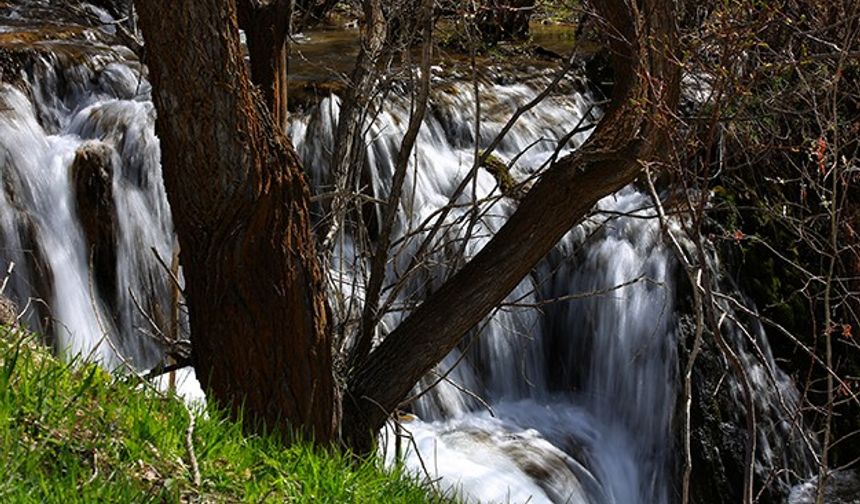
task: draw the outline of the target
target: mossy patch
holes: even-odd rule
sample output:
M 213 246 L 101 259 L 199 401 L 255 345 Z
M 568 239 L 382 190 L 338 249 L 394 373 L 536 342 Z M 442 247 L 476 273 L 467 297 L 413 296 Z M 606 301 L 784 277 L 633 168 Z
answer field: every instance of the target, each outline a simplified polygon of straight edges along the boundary
M 506 196 L 513 197 L 517 196 L 519 185 L 514 177 L 513 177 L 507 164 L 494 154 L 489 154 L 484 160 L 481 167 L 488 171 L 497 181 L 502 192 Z M 479 155 L 483 155 L 482 151 Z

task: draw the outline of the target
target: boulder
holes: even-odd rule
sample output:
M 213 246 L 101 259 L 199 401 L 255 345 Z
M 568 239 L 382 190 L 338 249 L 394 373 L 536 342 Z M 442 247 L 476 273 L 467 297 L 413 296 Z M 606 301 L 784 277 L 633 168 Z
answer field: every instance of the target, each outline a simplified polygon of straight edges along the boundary
M 116 290 L 116 266 L 115 233 L 117 225 L 117 218 L 113 192 L 113 149 L 101 141 L 88 141 L 79 147 L 71 167 L 71 175 L 75 191 L 75 199 L 77 212 L 80 219 L 87 247 L 90 253 L 89 259 L 92 267 L 96 285 L 105 299 L 111 301 Z

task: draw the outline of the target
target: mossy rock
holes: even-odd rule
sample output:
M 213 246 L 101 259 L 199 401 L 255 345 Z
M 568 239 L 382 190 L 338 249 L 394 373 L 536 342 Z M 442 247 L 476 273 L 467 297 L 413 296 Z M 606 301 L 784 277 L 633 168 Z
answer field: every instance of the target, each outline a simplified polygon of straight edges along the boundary
M 520 197 L 519 184 L 511 174 L 508 165 L 497 156 L 493 154 L 488 154 L 480 166 L 488 171 L 497 181 L 502 192 L 505 196 L 512 197 Z M 480 155 L 485 154 L 481 151 Z
M 10 50 L 0 44 L 0 82 L 6 82 L 18 86 L 21 84 L 23 72 L 27 67 L 26 57 L 19 51 Z

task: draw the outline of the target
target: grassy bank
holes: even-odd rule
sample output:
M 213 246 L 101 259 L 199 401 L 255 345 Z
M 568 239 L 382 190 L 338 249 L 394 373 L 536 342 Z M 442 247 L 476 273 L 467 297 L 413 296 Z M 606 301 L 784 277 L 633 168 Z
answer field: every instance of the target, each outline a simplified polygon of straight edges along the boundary
M 260 502 L 403 503 L 442 502 L 441 497 L 400 475 L 383 471 L 374 463 L 355 464 L 334 453 L 325 453 L 302 444 L 286 448 L 273 437 L 244 435 L 240 424 L 211 409 L 204 415 L 197 415 L 188 445 L 190 415 L 181 401 L 142 386 L 137 379 L 114 377 L 97 366 L 62 362 L 53 357 L 30 336 L 0 327 L 0 502 Z M 199 484 L 195 483 L 194 457 L 199 467 Z

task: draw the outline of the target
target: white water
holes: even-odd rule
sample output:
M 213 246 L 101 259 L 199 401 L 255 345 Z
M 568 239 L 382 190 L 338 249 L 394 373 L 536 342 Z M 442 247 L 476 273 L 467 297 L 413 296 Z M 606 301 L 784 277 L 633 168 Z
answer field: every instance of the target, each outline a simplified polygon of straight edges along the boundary
M 141 368 L 155 363 L 160 350 L 147 334 L 154 332 L 135 306 L 169 308 L 168 278 L 151 248 L 170 264 L 173 239 L 171 220 L 161 178 L 159 145 L 154 135 L 154 112 L 146 84 L 128 64 L 113 62 L 119 57 L 107 52 L 86 57 L 83 64 L 70 64 L 61 56 L 38 57 L 31 74 L 25 76 L 35 100 L 31 101 L 15 87 L 0 82 L 0 155 L 4 165 L 0 177 L 0 208 L 3 264 L 13 261 L 16 266 L 8 293 L 28 309 L 24 315 L 31 328 L 49 329 L 61 353 L 95 357 L 110 366 L 118 365 L 118 353 Z M 117 221 L 114 229 L 116 260 L 116 291 L 108 293 L 98 287 L 90 271 L 90 246 L 86 243 L 77 209 L 75 192 L 70 170 L 77 150 L 88 141 L 100 142 L 109 148 L 113 173 L 111 182 Z M 44 258 L 48 274 L 33 275 L 39 257 Z M 36 250 L 26 248 L 31 241 Z
M 674 465 L 678 464 L 675 433 L 671 429 L 678 386 L 675 263 L 661 236 L 646 196 L 629 187 L 599 203 L 602 210 L 634 214 L 625 218 L 602 212 L 570 232 L 532 275 L 522 281 L 509 297 L 517 306 L 502 307 L 437 367 L 448 378 L 413 404 L 417 417 L 403 422 L 399 444 L 391 426 L 382 437 L 387 462 L 403 461 L 410 469 L 470 499 L 491 502 L 671 503 Z M 169 263 L 173 247 L 172 227 L 161 180 L 148 85 L 115 56 L 97 55 L 76 63 L 45 57 L 27 78 L 33 91 L 33 101 L 10 85 L 0 84 L 0 188 L 0 263 L 16 262 L 10 293 L 19 301 L 42 297 L 50 308 L 51 328 L 61 351 L 94 356 L 116 366 L 116 349 L 142 367 L 152 364 L 159 351 L 143 332 L 150 330 L 131 300 L 169 307 L 168 281 L 151 248 Z M 408 276 L 403 275 L 426 233 L 419 226 L 447 203 L 455 187 L 470 170 L 476 143 L 472 125 L 476 103 L 469 83 L 448 82 L 434 93 L 431 111 L 420 133 L 396 225 L 397 253 L 387 270 L 387 283 L 406 282 L 381 324 L 383 334 L 400 323 L 411 305 L 438 286 L 491 238 L 515 208 L 515 201 L 501 197 L 495 179 L 483 169 L 457 202 L 463 206 L 452 211 L 425 267 Z M 113 153 L 113 191 L 117 211 L 116 292 L 100 292 L 90 279 L 88 256 L 69 173 L 76 149 L 91 138 L 105 143 Z M 551 98 L 521 119 L 495 153 L 507 162 L 528 148 L 511 170 L 517 180 L 528 178 L 556 150 L 556 142 L 585 115 L 591 98 L 567 91 Z M 394 97 L 367 131 L 370 193 L 384 198 L 389 189 L 397 146 L 408 121 L 408 101 Z M 339 105 L 337 98 L 329 98 L 307 116 L 294 117 L 290 132 L 320 193 L 331 184 L 327 159 Z M 359 238 L 344 230 L 334 245 L 329 277 L 340 321 L 360 312 L 368 267 Z M 781 391 L 785 402 L 797 401 L 790 383 L 775 367 L 768 352 L 763 365 L 746 349 L 741 355 L 755 379 L 756 398 L 769 413 L 762 430 L 761 472 L 777 464 L 767 443 L 789 430 L 772 394 Z M 544 76 L 516 84 L 481 83 L 482 123 L 479 147 L 486 147 L 515 107 L 529 100 L 548 79 Z M 22 223 L 31 222 L 38 254 L 28 251 Z M 582 299 L 543 304 L 555 297 L 602 291 Z M 43 256 L 51 275 L 39 274 L 33 256 Z M 40 324 L 36 302 L 27 311 L 30 324 Z M 582 133 L 563 148 L 568 151 L 586 139 Z M 767 348 L 763 332 L 756 328 L 761 347 Z M 114 339 L 111 346 L 102 339 L 105 331 Z M 437 380 L 432 374 L 417 389 Z
M 677 465 L 677 434 L 671 429 L 679 383 L 676 324 L 676 261 L 664 242 L 650 199 L 631 186 L 599 202 L 597 214 L 568 234 L 532 276 L 525 278 L 507 299 L 517 304 L 498 310 L 415 389 L 417 393 L 443 375 L 447 378 L 413 404 L 418 416 L 403 423 L 400 443 L 392 425 L 382 440 L 389 464 L 400 460 L 417 473 L 471 499 L 493 502 L 569 502 L 662 503 L 674 501 L 672 483 Z M 457 203 L 465 206 L 450 212 L 436 251 L 416 274 L 404 274 L 427 231 L 421 224 L 449 203 L 455 188 L 471 168 L 476 139 L 471 126 L 477 105 L 469 83 L 448 83 L 434 95 L 404 185 L 404 194 L 395 232 L 396 245 L 387 273 L 387 285 L 406 284 L 393 305 L 405 308 L 382 319 L 383 333 L 396 326 L 413 302 L 423 298 L 484 245 L 516 207 L 514 202 L 500 196 L 495 179 L 483 169 Z M 766 359 L 760 363 L 738 328 L 727 329 L 752 377 L 757 407 L 766 413 L 759 426 L 758 471 L 763 474 L 782 463 L 790 465 L 806 459 L 797 425 L 789 425 L 785 412 L 797 408 L 797 394 L 787 377 L 775 366 L 760 326 L 753 326 Z M 506 163 L 528 148 L 512 168 L 518 181 L 537 171 L 554 152 L 558 142 L 584 115 L 590 98 L 571 92 L 551 99 L 520 119 L 495 152 Z M 393 100 L 369 127 L 366 137 L 372 196 L 386 198 L 399 142 L 409 121 L 408 102 Z M 293 120 L 290 132 L 318 186 L 333 185 L 326 169 L 340 102 L 336 98 L 323 100 L 318 109 Z M 483 122 L 479 148 L 485 148 L 517 106 L 530 100 L 549 79 L 539 77 L 516 85 L 482 83 L 480 91 Z M 353 303 L 361 306 L 368 267 L 352 236 L 344 233 L 335 247 L 331 277 L 344 281 Z M 791 455 L 780 459 L 770 447 L 775 442 L 789 444 Z M 729 376 L 728 384 L 738 404 L 741 400 L 738 383 Z M 354 307 L 337 313 L 344 322 L 359 311 Z M 586 138 L 581 134 L 563 149 L 568 152 Z M 552 303 L 555 298 L 587 294 L 581 299 Z M 809 473 L 801 462 L 799 472 Z
M 533 502 L 668 502 L 675 442 L 670 427 L 676 393 L 676 338 L 672 329 L 674 289 L 671 257 L 660 240 L 656 219 L 623 218 L 606 223 L 588 223 L 570 233 L 532 281 L 540 287 L 531 300 L 549 300 L 572 294 L 608 291 L 576 301 L 553 304 L 506 314 L 507 318 L 527 319 L 521 326 L 536 320 L 529 332 L 531 350 L 539 352 L 529 386 L 511 387 L 497 381 L 487 386 L 492 411 L 454 412 L 455 419 L 430 423 L 413 422 L 405 428 L 418 432 L 418 448 L 424 457 L 443 459 L 425 465 L 444 468 L 430 475 L 459 479 L 463 492 L 484 499 L 505 501 L 506 486 L 488 488 L 482 470 L 466 470 L 451 461 L 464 460 L 485 471 L 501 464 L 518 468 L 519 478 L 547 472 L 547 478 L 513 490 L 530 494 Z M 599 204 L 618 212 L 635 211 L 649 203 L 644 196 L 629 188 Z M 496 348 L 496 340 L 508 338 L 511 321 L 496 315 L 479 337 L 479 344 Z M 508 358 L 508 369 L 492 369 L 524 384 L 516 358 Z M 491 433 L 491 441 L 479 436 L 464 440 L 464 433 Z M 487 365 L 487 356 L 479 351 L 474 360 Z M 409 452 L 406 461 L 415 468 L 417 455 Z M 581 246 L 586 234 L 596 233 L 586 247 Z M 609 290 L 640 278 L 644 280 L 627 287 Z M 541 459 L 539 472 L 527 465 Z M 548 456 L 547 446 L 564 456 Z M 515 492 L 510 502 L 524 502 Z M 513 442 L 519 449 L 500 449 Z

